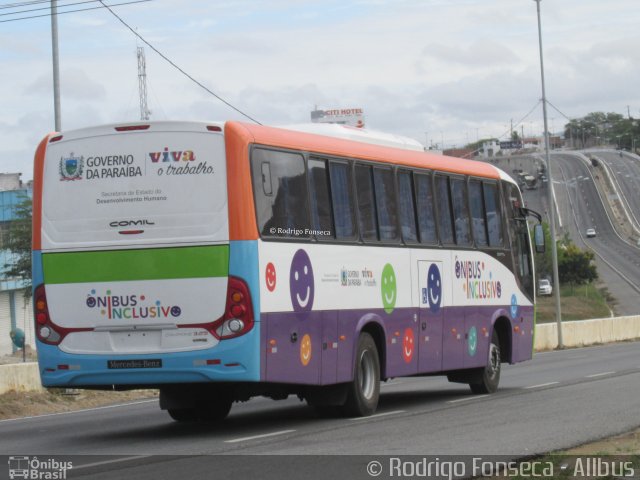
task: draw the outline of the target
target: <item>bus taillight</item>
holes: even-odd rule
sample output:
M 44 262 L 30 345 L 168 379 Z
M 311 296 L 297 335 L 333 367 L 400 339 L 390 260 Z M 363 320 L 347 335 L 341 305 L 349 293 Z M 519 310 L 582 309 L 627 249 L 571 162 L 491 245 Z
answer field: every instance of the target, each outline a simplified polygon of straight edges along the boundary
M 47 303 L 45 289 L 44 285 L 40 285 L 35 289 L 34 296 L 34 301 L 36 328 L 36 333 L 39 340 L 45 343 L 53 345 L 59 344 L 62 338 L 58 331 L 54 328 L 50 319 Z
M 214 322 L 210 330 L 212 334 L 221 340 L 236 337 L 242 335 L 252 329 L 254 322 L 253 311 L 251 303 L 251 298 L 248 287 L 245 282 L 235 277 L 229 277 L 225 313 L 223 317 Z

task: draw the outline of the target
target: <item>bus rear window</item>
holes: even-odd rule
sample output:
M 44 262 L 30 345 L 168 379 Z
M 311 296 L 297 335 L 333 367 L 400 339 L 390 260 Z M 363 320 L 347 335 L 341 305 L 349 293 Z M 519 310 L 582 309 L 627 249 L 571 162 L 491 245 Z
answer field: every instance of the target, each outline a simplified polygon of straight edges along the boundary
M 307 185 L 304 159 L 302 155 L 293 153 L 255 148 L 251 156 L 255 203 L 257 215 L 258 228 L 262 236 L 281 238 L 309 238 L 311 231 L 308 213 Z

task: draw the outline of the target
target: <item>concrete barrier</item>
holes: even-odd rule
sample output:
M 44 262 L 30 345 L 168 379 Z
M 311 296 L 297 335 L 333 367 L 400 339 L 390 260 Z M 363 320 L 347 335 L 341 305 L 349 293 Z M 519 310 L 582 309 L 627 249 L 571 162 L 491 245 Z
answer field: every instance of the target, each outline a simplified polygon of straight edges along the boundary
M 563 322 L 562 327 L 563 341 L 564 347 L 576 347 L 620 341 L 640 338 L 640 315 L 631 316 Z M 535 346 L 536 351 L 555 349 L 558 345 L 557 338 L 557 323 L 546 323 L 537 325 L 536 330 Z
M 38 366 L 38 362 L 23 363 L 0 365 L 0 394 L 5 393 L 12 390 L 17 391 L 45 391 L 41 385 Z
M 640 339 L 640 315 L 632 316 L 564 322 L 563 327 L 563 342 L 565 347 L 576 347 L 627 340 Z M 35 362 L 0 365 L 0 394 L 13 390 L 18 391 L 45 391 L 40 382 L 38 364 Z M 551 350 L 557 348 L 557 323 L 546 323 L 536 326 L 535 351 Z

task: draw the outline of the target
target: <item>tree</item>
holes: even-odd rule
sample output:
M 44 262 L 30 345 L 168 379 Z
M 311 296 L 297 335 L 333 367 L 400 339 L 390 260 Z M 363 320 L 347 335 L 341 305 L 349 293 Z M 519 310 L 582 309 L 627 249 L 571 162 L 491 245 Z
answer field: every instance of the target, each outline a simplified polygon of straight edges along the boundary
M 586 250 L 582 250 L 572 243 L 570 243 L 563 248 L 558 250 L 558 268 L 559 278 L 561 283 L 569 283 L 573 286 L 588 283 L 598 278 L 597 268 L 594 262 L 594 253 Z
M 30 299 L 32 278 L 31 272 L 32 234 L 32 201 L 27 195 L 23 195 L 20 202 L 14 208 L 14 219 L 9 223 L 7 231 L 5 232 L 2 244 L 2 248 L 11 252 L 7 262 L 4 266 L 4 276 L 7 278 L 24 280 L 25 297 Z

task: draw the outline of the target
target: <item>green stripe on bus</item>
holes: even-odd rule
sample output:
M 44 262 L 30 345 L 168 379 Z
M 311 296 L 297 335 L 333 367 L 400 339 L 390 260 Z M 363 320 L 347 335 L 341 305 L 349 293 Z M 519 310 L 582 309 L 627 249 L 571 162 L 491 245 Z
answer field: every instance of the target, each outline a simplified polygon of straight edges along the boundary
M 121 281 L 199 278 L 228 276 L 229 245 L 209 246 L 166 248 L 154 248 L 131 250 L 119 250 L 59 253 L 46 253 L 42 255 L 45 283 L 54 284 Z

